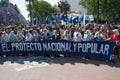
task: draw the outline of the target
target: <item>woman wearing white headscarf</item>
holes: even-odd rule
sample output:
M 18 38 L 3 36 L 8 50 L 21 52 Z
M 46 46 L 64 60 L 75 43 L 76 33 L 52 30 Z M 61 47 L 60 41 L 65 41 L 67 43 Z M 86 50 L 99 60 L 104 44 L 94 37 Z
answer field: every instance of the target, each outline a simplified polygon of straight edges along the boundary
M 28 31 L 26 31 L 25 40 L 26 41 L 32 41 L 33 37 L 31 33 Z
M 8 42 L 9 40 L 8 33 L 7 35 L 6 31 L 3 31 L 1 34 L 1 42 Z
M 73 35 L 74 37 L 73 36 L 73 41 L 79 42 L 84 40 L 83 39 L 83 38 L 81 33 L 77 27 Z
M 84 41 L 92 41 L 93 40 L 93 36 L 90 30 L 89 29 L 85 31 L 84 36 Z
M 113 33 L 110 37 L 111 40 L 115 42 L 119 40 L 120 40 L 120 34 L 118 30 L 119 29 L 115 29 L 114 28 Z
M 70 40 L 70 38 L 69 31 L 67 30 L 65 30 L 63 34 L 63 40 Z
M 115 58 L 120 57 L 120 34 L 118 30 L 119 29 L 115 29 L 114 28 L 113 33 L 110 37 L 110 40 L 114 42 L 116 42 L 117 45 L 114 52 L 114 58 L 117 59 Z

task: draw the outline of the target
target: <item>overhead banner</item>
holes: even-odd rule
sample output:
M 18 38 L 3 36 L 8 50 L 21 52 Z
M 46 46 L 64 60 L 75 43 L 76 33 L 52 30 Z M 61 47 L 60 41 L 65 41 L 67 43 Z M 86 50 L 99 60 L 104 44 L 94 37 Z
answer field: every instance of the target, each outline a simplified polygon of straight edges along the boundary
M 59 41 L 53 40 L 46 40 L 48 41 L 44 40 L 46 41 L 34 42 L 12 42 L 4 43 L 0 43 L 0 54 L 62 54 L 73 55 L 80 56 L 93 57 L 105 59 L 110 60 L 113 52 L 116 46 L 116 43 L 114 42 L 97 41 L 83 42 L 74 42 L 70 41 L 58 40 Z

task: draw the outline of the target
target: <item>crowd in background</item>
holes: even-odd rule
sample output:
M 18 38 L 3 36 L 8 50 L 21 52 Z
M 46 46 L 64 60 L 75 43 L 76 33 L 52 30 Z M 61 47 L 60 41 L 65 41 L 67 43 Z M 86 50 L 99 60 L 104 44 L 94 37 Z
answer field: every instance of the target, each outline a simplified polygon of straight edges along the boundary
M 120 25 L 118 24 L 103 24 L 105 25 L 101 24 L 86 24 L 85 26 L 81 26 L 80 24 L 76 26 L 74 25 L 66 25 L 68 26 L 64 25 L 50 26 L 39 25 L 36 27 L 28 27 L 20 25 L 20 26 L 3 27 L 0 28 L 0 42 L 18 42 L 33 41 L 50 40 L 66 40 L 78 42 L 85 41 L 102 41 L 100 40 L 107 41 L 113 41 L 117 43 L 117 47 L 116 48 L 117 52 L 114 53 L 117 55 L 119 54 L 119 51 L 118 51 L 120 44 L 119 46 L 120 40 Z
M 80 41 L 88 41 L 97 40 L 95 41 L 107 40 L 116 41 L 112 39 L 112 36 L 113 34 L 119 37 L 120 29 L 120 25 L 111 24 L 107 25 L 90 24 L 88 24 L 84 26 L 81 26 L 80 24 L 76 26 L 71 25 L 69 26 L 60 25 L 62 26 L 44 26 L 40 25 L 36 27 L 32 27 L 18 26 L 8 27 L 4 27 L 0 28 L 0 42 L 14 42 L 29 41 L 33 41 L 50 40 L 67 40 L 79 42 Z

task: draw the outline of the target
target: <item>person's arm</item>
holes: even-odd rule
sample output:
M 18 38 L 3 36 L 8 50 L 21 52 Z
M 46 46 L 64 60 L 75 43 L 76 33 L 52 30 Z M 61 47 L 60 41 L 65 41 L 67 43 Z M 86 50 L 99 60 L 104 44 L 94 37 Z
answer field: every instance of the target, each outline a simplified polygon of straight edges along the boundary
M 120 46 L 120 40 L 118 40 L 117 42 L 116 40 L 116 45 L 119 46 Z
M 112 39 L 110 37 L 105 40 L 108 41 Z

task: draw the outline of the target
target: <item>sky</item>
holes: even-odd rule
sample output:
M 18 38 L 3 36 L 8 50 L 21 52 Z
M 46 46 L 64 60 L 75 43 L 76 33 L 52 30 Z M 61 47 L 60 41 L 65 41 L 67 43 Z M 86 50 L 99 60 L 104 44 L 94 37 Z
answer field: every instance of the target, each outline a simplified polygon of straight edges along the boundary
M 25 2 L 25 0 L 9 0 L 10 2 L 17 5 L 20 10 L 22 15 L 28 20 L 29 20 L 28 15 L 29 12 L 26 10 L 26 4 L 27 4 L 29 3 Z M 58 4 L 56 3 L 60 1 L 61 0 L 59 0 L 44 0 L 50 3 L 52 5 Z

